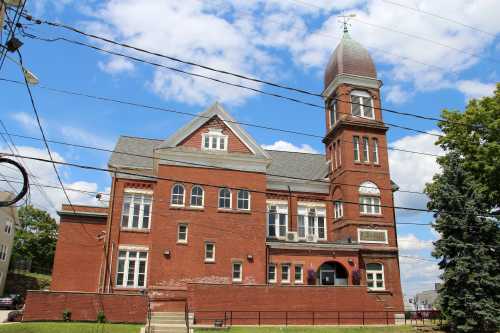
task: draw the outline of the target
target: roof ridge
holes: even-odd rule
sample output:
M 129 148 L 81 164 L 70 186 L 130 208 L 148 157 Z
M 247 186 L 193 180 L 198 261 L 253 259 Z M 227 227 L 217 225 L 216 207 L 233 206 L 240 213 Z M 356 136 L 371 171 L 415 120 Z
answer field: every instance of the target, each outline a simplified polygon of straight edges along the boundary
M 121 137 L 133 138 L 137 139 L 141 139 L 153 141 L 164 141 L 164 139 L 149 138 L 137 136 L 125 135 L 121 135 L 118 137 L 122 138 Z
M 326 155 L 322 153 L 317 152 L 319 153 L 306 152 L 296 151 L 276 150 L 278 149 L 265 149 L 263 150 L 270 151 L 281 152 L 285 153 L 298 154 L 317 155 L 324 156 Z

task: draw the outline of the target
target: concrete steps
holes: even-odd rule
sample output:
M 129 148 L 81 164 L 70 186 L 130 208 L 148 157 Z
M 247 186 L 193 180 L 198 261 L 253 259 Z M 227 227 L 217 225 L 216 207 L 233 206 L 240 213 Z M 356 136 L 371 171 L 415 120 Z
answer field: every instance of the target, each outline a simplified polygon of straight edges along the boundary
M 151 318 L 150 323 L 145 326 L 144 332 L 147 333 L 187 333 L 187 328 L 185 320 L 185 312 L 151 312 Z M 193 314 L 189 314 L 189 320 L 191 326 L 193 322 Z M 148 332 L 148 328 L 150 325 L 151 329 L 150 332 Z

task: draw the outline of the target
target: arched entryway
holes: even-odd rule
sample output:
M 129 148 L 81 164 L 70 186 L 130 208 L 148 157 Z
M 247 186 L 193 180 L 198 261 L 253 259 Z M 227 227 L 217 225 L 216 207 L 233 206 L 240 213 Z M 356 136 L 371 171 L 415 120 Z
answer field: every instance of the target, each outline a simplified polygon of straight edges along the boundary
M 334 261 L 330 261 L 324 263 L 319 267 L 317 277 L 318 275 L 318 284 L 323 285 L 331 285 L 344 286 L 348 284 L 348 273 L 346 269 L 339 263 Z

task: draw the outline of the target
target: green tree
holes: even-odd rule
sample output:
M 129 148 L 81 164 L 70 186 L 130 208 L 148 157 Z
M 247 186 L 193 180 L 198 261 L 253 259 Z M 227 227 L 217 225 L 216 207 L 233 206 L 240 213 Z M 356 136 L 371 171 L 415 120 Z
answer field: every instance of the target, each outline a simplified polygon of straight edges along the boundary
M 445 110 L 442 115 L 445 120 L 439 124 L 444 136 L 438 142 L 447 154 L 437 159 L 442 172 L 435 176 L 432 183 L 426 186 L 426 192 L 430 198 L 428 208 L 436 211 L 435 229 L 441 234 L 441 238 L 435 242 L 434 256 L 439 259 L 439 266 L 442 270 L 443 287 L 439 291 L 440 308 L 448 322 L 450 330 L 454 332 L 496 332 L 500 327 L 500 317 L 498 313 L 500 305 L 500 232 L 498 216 L 494 217 L 500 206 L 500 85 L 498 85 L 494 96 L 471 101 L 464 113 Z
M 31 260 L 32 264 L 32 271 L 47 274 L 52 268 L 57 238 L 57 231 L 58 227 L 55 220 L 45 211 L 29 206 L 25 206 L 18 210 L 20 226 L 15 235 L 12 258 L 14 262 L 21 260 Z

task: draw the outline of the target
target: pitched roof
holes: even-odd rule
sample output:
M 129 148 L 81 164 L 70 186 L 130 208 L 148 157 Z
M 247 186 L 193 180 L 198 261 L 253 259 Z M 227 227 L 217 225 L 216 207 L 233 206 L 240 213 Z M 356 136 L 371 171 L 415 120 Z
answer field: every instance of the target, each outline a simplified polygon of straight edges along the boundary
M 324 155 L 318 154 L 265 150 L 266 154 L 270 156 L 271 162 L 268 171 L 269 174 L 292 177 L 311 179 L 321 179 L 327 176 L 328 172 L 328 167 Z M 153 156 L 153 150 L 159 147 L 165 141 L 159 140 L 125 136 L 121 136 L 118 141 L 115 147 L 114 151 L 124 152 L 128 154 L 132 154 L 148 156 Z M 114 167 L 141 168 L 153 168 L 153 159 L 146 157 L 129 155 L 113 152 L 108 164 Z

